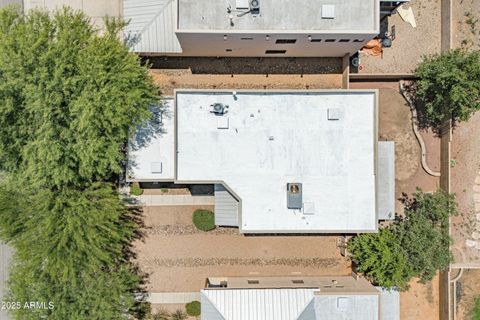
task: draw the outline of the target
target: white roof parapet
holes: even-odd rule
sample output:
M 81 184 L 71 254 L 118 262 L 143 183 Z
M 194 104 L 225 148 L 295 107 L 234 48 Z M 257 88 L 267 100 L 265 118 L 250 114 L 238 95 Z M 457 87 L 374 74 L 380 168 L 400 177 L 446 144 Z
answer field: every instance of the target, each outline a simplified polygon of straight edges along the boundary
M 180 183 L 223 183 L 241 202 L 240 228 L 243 233 L 310 232 L 373 232 L 377 230 L 376 207 L 376 146 L 377 142 L 376 91 L 239 91 L 234 97 L 231 91 L 176 91 L 176 180 Z M 287 204 L 287 183 L 301 183 L 300 202 L 305 209 L 288 209 Z M 210 112 L 212 104 L 219 102 L 229 106 L 228 113 L 220 115 Z M 327 112 L 331 108 L 339 109 L 338 120 L 328 120 Z M 218 118 L 229 117 L 228 129 L 218 129 Z

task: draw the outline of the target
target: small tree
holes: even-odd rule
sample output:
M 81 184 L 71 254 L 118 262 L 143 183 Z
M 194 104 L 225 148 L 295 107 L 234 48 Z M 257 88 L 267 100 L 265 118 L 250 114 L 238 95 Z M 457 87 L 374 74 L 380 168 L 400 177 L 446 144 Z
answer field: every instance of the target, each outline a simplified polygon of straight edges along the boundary
M 386 288 L 397 287 L 404 290 L 408 287 L 408 283 L 412 276 L 412 269 L 398 240 L 390 229 L 381 229 L 378 233 L 361 235 L 351 240 L 348 245 L 348 249 L 353 254 L 353 259 L 358 265 L 358 271 L 362 272 L 376 284 Z
M 405 216 L 389 228 L 381 229 L 375 234 L 363 234 L 351 240 L 348 246 L 353 255 L 353 259 L 358 265 L 358 270 L 373 280 L 376 284 L 386 287 L 396 286 L 402 289 L 408 288 L 408 283 L 412 277 L 419 277 L 422 282 L 430 281 L 438 271 L 447 268 L 452 259 L 450 248 L 449 223 L 449 217 L 456 214 L 456 204 L 454 196 L 441 190 L 431 193 L 424 193 L 420 189 L 413 194 L 413 198 L 404 197 L 405 211 Z
M 404 201 L 405 205 L 405 217 L 395 227 L 395 231 L 402 247 L 406 253 L 409 262 L 413 269 L 415 275 L 419 277 L 423 282 L 431 280 L 435 275 L 438 270 L 445 270 L 453 259 L 450 249 L 451 240 L 449 234 L 449 216 L 458 214 L 454 195 L 446 192 L 440 189 L 433 193 L 425 193 L 419 189 L 413 195 L 412 199 L 405 197 Z
M 480 51 L 467 52 L 457 49 L 447 52 L 427 57 L 424 60 L 415 70 L 415 74 L 419 79 L 417 82 L 416 98 L 425 108 L 423 117 L 427 125 L 437 127 L 446 120 L 452 119 L 460 121 L 466 121 L 476 110 L 480 109 Z

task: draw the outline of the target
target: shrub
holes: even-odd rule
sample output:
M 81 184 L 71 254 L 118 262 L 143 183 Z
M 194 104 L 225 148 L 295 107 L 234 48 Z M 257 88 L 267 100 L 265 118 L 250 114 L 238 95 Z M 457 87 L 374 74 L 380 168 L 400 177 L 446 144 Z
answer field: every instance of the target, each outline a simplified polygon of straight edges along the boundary
M 215 229 L 214 214 L 214 213 L 208 210 L 204 210 L 198 209 L 193 213 L 193 223 L 197 229 L 204 231 L 209 231 Z
M 135 196 L 139 196 L 143 194 L 143 190 L 139 185 L 138 183 L 133 183 L 130 188 L 130 194 Z
M 475 303 L 473 311 L 472 318 L 474 320 L 480 320 L 480 296 L 475 299 Z
M 166 310 L 164 309 L 162 309 L 153 314 L 153 320 L 169 320 L 170 318 L 170 313 Z
M 174 320 L 183 320 L 187 319 L 188 316 L 187 315 L 185 312 L 179 309 L 176 310 L 176 311 L 171 314 L 171 319 Z
M 193 316 L 196 317 L 200 316 L 201 312 L 201 305 L 199 301 L 193 301 L 191 302 L 186 304 L 186 311 L 189 316 Z

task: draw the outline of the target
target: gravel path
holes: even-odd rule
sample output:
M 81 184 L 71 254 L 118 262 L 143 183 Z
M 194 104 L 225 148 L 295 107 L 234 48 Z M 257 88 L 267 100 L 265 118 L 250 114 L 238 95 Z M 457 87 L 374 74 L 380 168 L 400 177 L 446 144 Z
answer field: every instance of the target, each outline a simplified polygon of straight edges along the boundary
M 207 234 L 203 231 L 201 231 L 192 225 L 181 225 L 152 225 L 147 227 L 143 229 L 144 234 L 149 235 L 174 236 L 188 235 L 199 234 Z M 209 231 L 208 235 L 214 236 L 215 235 L 236 235 L 240 236 L 238 229 L 234 228 L 216 228 L 216 229 Z
M 237 258 L 190 258 L 168 259 L 155 258 L 153 259 L 144 259 L 139 262 L 143 265 L 152 268 L 161 266 L 162 267 L 186 267 L 190 268 L 210 266 L 228 266 L 226 265 L 235 266 L 285 266 L 303 267 L 324 268 L 332 268 L 340 265 L 340 259 L 332 258 L 287 258 L 273 259 L 253 258 L 249 259 Z

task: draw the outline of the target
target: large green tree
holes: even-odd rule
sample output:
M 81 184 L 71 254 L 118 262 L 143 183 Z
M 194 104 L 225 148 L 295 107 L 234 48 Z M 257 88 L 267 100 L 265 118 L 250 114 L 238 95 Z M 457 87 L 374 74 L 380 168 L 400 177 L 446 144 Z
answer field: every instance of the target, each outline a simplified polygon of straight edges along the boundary
M 11 297 L 13 301 L 44 301 L 53 303 L 54 309 L 28 309 L 23 307 L 16 311 L 16 316 L 21 319 L 38 319 L 45 315 L 49 319 L 127 319 L 129 314 L 135 313 L 139 306 L 135 299 L 137 295 L 142 293 L 141 279 L 129 259 L 131 255 L 130 244 L 136 238 L 137 220 L 136 212 L 125 207 L 113 186 L 105 183 L 95 183 L 84 190 L 64 189 L 57 191 L 42 189 L 38 191 L 29 188 L 19 191 L 18 184 L 12 183 L 0 187 L 0 228 L 3 237 L 16 249 L 15 262 L 11 275 L 10 283 Z
M 412 277 L 417 277 L 423 282 L 431 280 L 438 270 L 443 270 L 447 268 L 452 259 L 450 248 L 449 223 L 449 217 L 456 214 L 457 210 L 454 195 L 439 190 L 433 193 L 427 193 L 417 190 L 412 198 L 404 197 L 405 215 L 387 228 L 382 229 L 376 234 L 364 234 L 356 237 L 350 241 L 348 247 L 353 256 L 353 260 L 357 263 L 359 271 L 371 278 L 374 282 L 382 286 L 389 287 L 395 286 L 405 290 Z
M 157 101 L 159 93 L 148 74 L 148 69 L 140 65 L 139 57 L 130 53 L 127 47 L 117 37 L 124 23 L 114 19 L 106 20 L 106 31 L 98 32 L 84 14 L 66 9 L 56 12 L 52 15 L 41 11 L 31 11 L 27 17 L 12 9 L 0 10 L 0 170 L 21 171 L 26 181 L 50 188 L 65 186 L 81 186 L 93 180 L 108 179 L 112 173 L 119 173 L 122 169 L 121 162 L 124 158 L 124 146 L 132 130 L 150 116 L 149 106 Z
M 11 301 L 21 301 L 21 308 L 12 312 L 16 319 L 130 319 L 141 314 L 142 278 L 131 261 L 130 243 L 138 236 L 138 216 L 124 205 L 111 181 L 122 170 L 126 142 L 137 126 L 150 117 L 149 107 L 158 101 L 159 93 L 148 74 L 148 70 L 117 36 L 125 23 L 118 20 L 106 20 L 106 29 L 101 32 L 95 29 L 85 14 L 65 9 L 49 14 L 42 11 L 34 10 L 25 15 L 9 7 L 0 11 L 0 171 L 6 174 L 0 184 L 0 237 L 15 248 L 14 265 L 11 270 L 9 293 Z M 47 308 L 26 308 L 23 304 L 29 301 L 47 302 Z
M 423 120 L 425 125 L 437 127 L 445 121 L 451 119 L 459 121 L 466 121 L 475 111 L 480 109 L 480 51 L 465 51 L 458 49 L 427 57 L 424 60 L 415 70 L 415 75 L 419 78 L 416 84 L 416 97 L 418 101 L 424 107 Z

